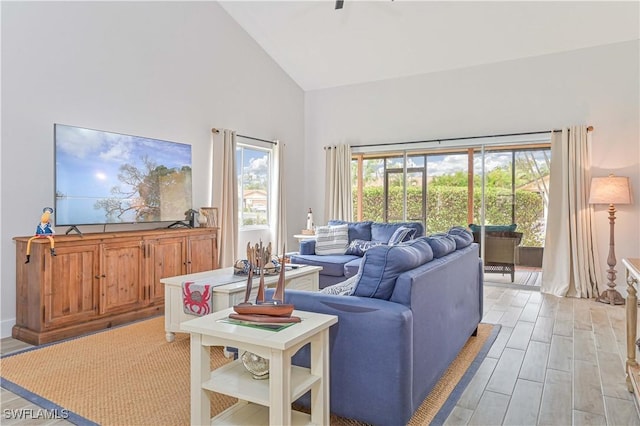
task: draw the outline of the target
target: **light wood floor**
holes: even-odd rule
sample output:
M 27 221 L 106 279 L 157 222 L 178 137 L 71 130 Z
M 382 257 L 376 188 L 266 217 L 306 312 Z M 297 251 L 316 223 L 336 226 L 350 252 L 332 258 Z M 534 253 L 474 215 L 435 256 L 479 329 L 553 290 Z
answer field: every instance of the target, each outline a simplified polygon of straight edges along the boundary
M 625 306 L 612 306 L 585 299 L 559 298 L 542 294 L 534 290 L 508 286 L 485 285 L 484 322 L 502 324 L 502 329 L 489 353 L 447 420 L 448 425 L 640 425 L 640 421 L 632 396 L 627 390 L 625 381 L 626 341 Z M 17 420 L 7 418 L 7 410 L 31 409 L 35 413 L 40 408 L 2 388 L 0 407 L 2 411 L 1 425 L 66 425 L 71 423 L 61 420 Z M 4 354 L 25 348 L 26 344 L 9 338 L 1 341 L 0 352 Z

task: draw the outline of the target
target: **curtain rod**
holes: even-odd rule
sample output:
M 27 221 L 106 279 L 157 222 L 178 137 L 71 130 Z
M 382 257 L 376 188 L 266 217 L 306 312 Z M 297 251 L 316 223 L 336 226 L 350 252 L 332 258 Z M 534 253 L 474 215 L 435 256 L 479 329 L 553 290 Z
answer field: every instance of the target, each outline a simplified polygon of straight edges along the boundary
M 260 138 L 238 134 L 236 134 L 236 136 L 241 137 L 247 139 L 259 141 L 269 143 L 277 146 L 277 142 L 272 140 L 268 140 Z M 220 130 L 216 128 L 212 128 L 212 133 L 216 133 L 216 134 L 220 132 Z
M 462 140 L 477 139 L 493 137 L 516 136 L 538 134 L 545 133 L 558 132 L 562 130 L 555 129 L 554 130 L 550 130 L 530 132 L 511 133 L 505 134 L 499 134 L 480 136 L 474 136 L 451 138 L 446 138 L 427 140 L 415 141 L 395 142 L 371 144 L 357 145 L 353 145 L 352 148 L 369 147 L 383 146 L 398 145 L 436 142 L 440 143 L 444 141 Z M 593 126 L 588 126 L 586 131 L 593 131 Z M 332 146 L 325 146 L 324 149 L 332 149 Z

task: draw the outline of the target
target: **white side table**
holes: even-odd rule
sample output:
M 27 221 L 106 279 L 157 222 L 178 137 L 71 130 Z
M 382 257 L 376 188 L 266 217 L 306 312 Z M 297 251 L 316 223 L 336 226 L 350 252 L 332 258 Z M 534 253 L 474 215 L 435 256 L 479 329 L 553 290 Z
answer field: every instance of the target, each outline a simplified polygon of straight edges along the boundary
M 187 321 L 181 324 L 182 331 L 191 332 L 191 425 L 226 424 L 265 424 L 289 426 L 293 423 L 324 425 L 329 423 L 329 327 L 338 321 L 337 316 L 294 310 L 293 315 L 301 317 L 302 321 L 279 331 L 266 330 L 224 322 L 233 309 L 229 308 L 206 316 Z M 230 346 L 239 348 L 239 354 L 246 350 L 268 359 L 270 363 L 269 380 L 255 380 L 238 359 L 211 372 L 210 363 L 210 346 Z M 209 390 L 238 398 L 238 402 L 212 419 L 210 413 Z M 291 357 L 308 342 L 311 347 L 311 368 L 304 368 L 291 365 Z M 311 390 L 311 415 L 291 410 L 291 403 Z
M 315 235 L 313 234 L 309 235 L 305 234 L 296 234 L 292 236 L 301 242 L 301 240 L 310 239 L 315 239 Z

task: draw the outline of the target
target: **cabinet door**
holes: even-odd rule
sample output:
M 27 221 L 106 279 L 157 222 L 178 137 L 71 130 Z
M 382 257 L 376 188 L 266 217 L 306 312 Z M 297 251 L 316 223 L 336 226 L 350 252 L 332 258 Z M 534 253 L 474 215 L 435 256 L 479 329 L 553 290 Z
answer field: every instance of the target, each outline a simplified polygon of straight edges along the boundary
M 135 241 L 116 242 L 103 244 L 102 249 L 100 309 L 100 314 L 124 311 L 143 306 L 145 302 L 147 288 L 144 284 L 143 278 L 144 272 L 144 257 L 145 247 L 141 240 Z
M 217 235 L 215 231 L 204 235 L 192 236 L 188 237 L 187 273 L 193 273 L 217 269 L 218 267 L 218 258 Z
M 150 269 L 149 278 L 147 283 L 151 288 L 149 296 L 151 302 L 155 303 L 164 301 L 164 285 L 160 283 L 160 279 L 173 276 L 183 275 L 187 272 L 186 263 L 187 265 L 185 238 L 181 237 L 175 238 L 166 238 L 148 242 L 150 257 Z
M 44 309 L 44 328 L 52 328 L 72 323 L 77 323 L 88 320 L 98 315 L 99 252 L 98 245 L 69 246 L 59 245 L 56 249 L 56 256 L 45 255 L 44 262 L 47 273 L 44 274 L 44 293 L 43 297 Z

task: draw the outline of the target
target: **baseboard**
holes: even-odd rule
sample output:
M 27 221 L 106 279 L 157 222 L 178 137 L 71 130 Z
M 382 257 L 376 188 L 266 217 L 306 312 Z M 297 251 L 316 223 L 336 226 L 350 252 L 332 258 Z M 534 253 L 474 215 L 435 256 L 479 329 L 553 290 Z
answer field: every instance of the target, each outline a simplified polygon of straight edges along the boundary
M 15 318 L 11 318 L 13 319 L 4 320 L 0 322 L 0 338 L 4 338 L 11 337 L 12 333 L 12 328 L 15 324 L 16 323 Z

